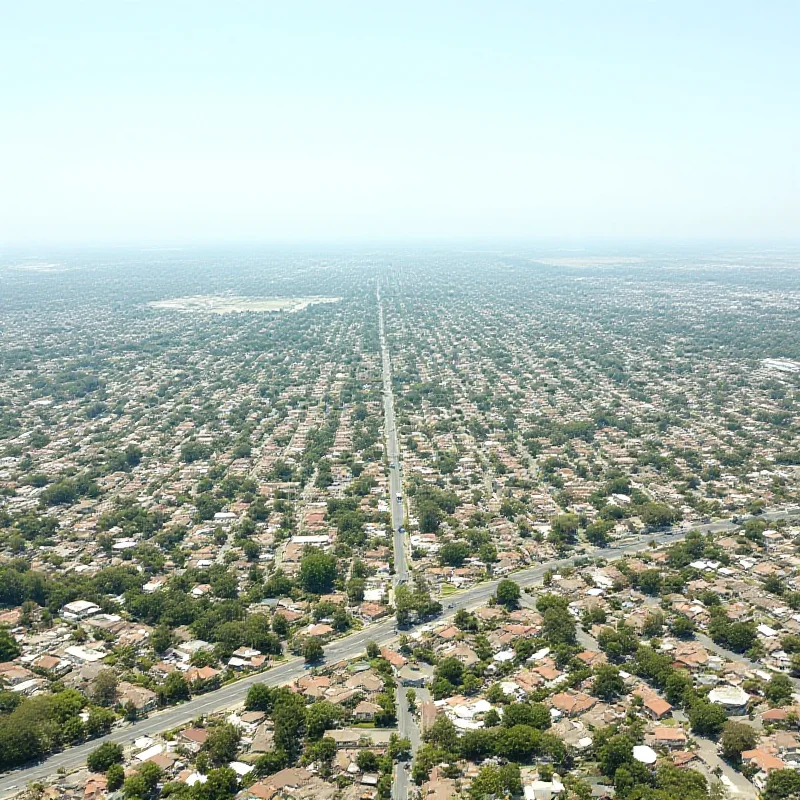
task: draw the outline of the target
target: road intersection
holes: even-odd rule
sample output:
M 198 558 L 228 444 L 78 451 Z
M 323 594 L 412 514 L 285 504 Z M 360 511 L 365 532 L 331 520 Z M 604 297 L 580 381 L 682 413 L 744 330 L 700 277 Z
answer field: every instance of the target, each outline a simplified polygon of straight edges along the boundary
M 53 754 L 37 763 L 25 766 L 0 777 L 0 798 L 10 797 L 25 788 L 28 783 L 52 776 L 59 770 L 71 771 L 83 764 L 89 752 L 106 740 L 127 744 L 139 736 L 156 734 L 187 724 L 198 717 L 235 708 L 241 705 L 250 686 L 260 682 L 270 686 L 284 685 L 303 675 L 308 668 L 300 658 L 294 658 L 278 664 L 266 672 L 251 675 L 203 695 L 196 696 L 186 703 L 157 712 L 144 719 L 116 728 L 107 735 Z M 556 570 L 572 564 L 578 558 L 602 558 L 612 561 L 650 548 L 652 542 L 658 545 L 679 541 L 691 530 L 706 532 L 728 531 L 737 528 L 730 520 L 690 527 L 673 528 L 663 532 L 643 534 L 605 548 L 593 548 L 583 554 L 539 563 L 508 576 L 524 587 L 539 584 L 547 570 Z M 374 641 L 380 645 L 388 644 L 399 635 L 395 622 L 390 618 L 350 634 L 327 645 L 325 649 L 324 661 L 329 664 L 356 658 L 364 653 L 368 642 Z M 484 606 L 494 596 L 499 578 L 481 583 L 448 598 L 441 618 L 452 617 L 459 609 L 472 610 Z M 796 515 L 796 511 L 771 511 L 759 516 L 769 521 Z

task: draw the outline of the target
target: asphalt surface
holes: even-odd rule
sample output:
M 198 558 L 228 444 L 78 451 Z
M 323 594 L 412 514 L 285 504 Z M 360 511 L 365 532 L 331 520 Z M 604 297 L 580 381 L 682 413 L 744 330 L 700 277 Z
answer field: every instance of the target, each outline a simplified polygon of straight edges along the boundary
M 407 690 L 398 678 L 396 682 L 396 700 L 398 733 L 400 737 L 408 739 L 411 743 L 412 757 L 415 757 L 421 742 L 420 731 L 414 716 L 409 707 L 406 697 Z M 406 800 L 409 795 L 410 771 L 411 759 L 404 762 L 396 762 L 394 769 L 394 774 L 392 786 L 392 797 L 396 800 Z
M 382 362 L 382 379 L 384 414 L 384 425 L 387 456 L 389 463 L 389 498 L 393 536 L 393 559 L 394 563 L 393 590 L 399 585 L 408 581 L 410 573 L 408 566 L 406 543 L 406 533 L 401 531 L 404 523 L 404 499 L 402 484 L 400 455 L 394 411 L 391 362 L 385 331 L 384 314 L 379 285 L 377 291 L 377 298 L 379 318 L 379 332 Z M 411 738 L 411 732 L 416 726 L 405 699 L 405 691 L 398 680 L 396 687 L 396 703 L 398 718 L 398 732 L 401 737 Z M 397 762 L 393 770 L 392 793 L 393 800 L 406 800 L 409 796 L 409 786 L 410 774 L 407 768 L 407 763 Z M 398 501 L 398 495 L 403 499 Z
M 417 728 L 405 696 L 406 690 L 398 678 L 396 682 L 395 698 L 397 713 L 397 724 L 399 737 L 412 739 L 412 731 Z M 411 761 L 396 762 L 393 769 L 392 796 L 393 800 L 406 800 L 409 795 L 409 771 L 407 766 Z
M 408 581 L 410 575 L 407 559 L 406 540 L 407 534 L 399 530 L 404 524 L 404 504 L 396 499 L 398 495 L 403 496 L 400 455 L 394 411 L 394 403 L 390 355 L 385 334 L 383 306 L 379 286 L 377 292 L 379 315 L 379 329 L 382 360 L 382 369 L 384 412 L 384 420 L 387 454 L 390 466 L 389 473 L 391 515 L 393 535 L 394 567 L 395 567 L 394 586 Z
M 251 675 L 182 704 L 153 714 L 142 720 L 116 728 L 107 735 L 51 755 L 39 762 L 15 770 L 0 777 L 0 798 L 11 797 L 25 789 L 29 783 L 53 776 L 60 768 L 68 772 L 83 765 L 88 754 L 103 742 L 112 741 L 127 745 L 140 736 L 157 734 L 187 724 L 200 716 L 232 709 L 241 705 L 250 686 L 260 682 L 270 686 L 284 685 L 303 675 L 308 668 L 300 658 L 294 658 L 277 665 L 265 673 Z M 676 528 L 660 533 L 635 536 L 628 542 L 605 548 L 593 548 L 572 557 L 543 562 L 508 576 L 524 587 L 539 583 L 546 571 L 566 566 L 581 556 L 600 557 L 612 561 L 648 548 L 653 541 L 659 544 L 679 541 L 691 530 L 717 532 L 736 528 L 731 522 L 717 522 L 704 525 Z M 324 662 L 331 663 L 353 659 L 363 654 L 369 640 L 382 645 L 388 643 L 398 635 L 394 620 L 390 618 L 326 645 Z M 461 609 L 471 610 L 484 606 L 495 593 L 500 578 L 474 586 L 448 598 L 440 619 L 451 616 Z M 799 512 L 773 511 L 759 516 L 767 520 L 787 517 Z

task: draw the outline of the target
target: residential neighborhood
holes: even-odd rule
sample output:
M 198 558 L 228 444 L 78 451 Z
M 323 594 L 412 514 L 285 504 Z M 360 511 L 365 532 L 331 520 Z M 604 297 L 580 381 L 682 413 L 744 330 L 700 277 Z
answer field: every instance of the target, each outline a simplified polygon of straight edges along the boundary
M 789 799 L 800 785 L 800 459 L 798 449 L 797 327 L 761 326 L 747 310 L 756 302 L 776 320 L 792 319 L 796 289 L 763 284 L 750 272 L 753 298 L 736 286 L 698 284 L 690 263 L 614 261 L 609 269 L 570 270 L 552 253 L 521 261 L 470 254 L 444 262 L 407 253 L 397 271 L 378 257 L 241 263 L 235 292 L 211 280 L 199 295 L 192 272 L 142 254 L 121 300 L 109 266 L 97 260 L 90 271 L 64 257 L 75 278 L 57 304 L 51 280 L 8 269 L 0 382 L 0 769 L 0 797 L 229 800 L 312 798 L 363 800 L 618 797 L 623 800 Z

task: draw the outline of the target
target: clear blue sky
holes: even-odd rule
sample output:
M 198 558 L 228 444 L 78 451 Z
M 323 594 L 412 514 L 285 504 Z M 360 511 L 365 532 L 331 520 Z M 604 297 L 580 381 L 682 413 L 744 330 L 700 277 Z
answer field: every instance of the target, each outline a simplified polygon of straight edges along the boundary
M 546 236 L 800 238 L 800 2 L 683 0 L 490 1 L 246 2 L 0 0 L 0 243 L 33 242 L 245 241 Z

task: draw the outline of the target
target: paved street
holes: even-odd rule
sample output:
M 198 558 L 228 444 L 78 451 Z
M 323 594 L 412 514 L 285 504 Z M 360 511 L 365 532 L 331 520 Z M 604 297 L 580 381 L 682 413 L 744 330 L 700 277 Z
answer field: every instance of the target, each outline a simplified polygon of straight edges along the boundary
M 384 406 L 384 426 L 388 460 L 390 465 L 389 472 L 389 500 L 391 507 L 395 569 L 394 586 L 409 580 L 409 574 L 406 551 L 406 534 L 399 531 L 404 524 L 404 503 L 397 500 L 398 495 L 403 496 L 400 455 L 394 412 L 394 402 L 390 356 L 385 333 L 383 307 L 379 286 L 377 292 L 379 316 L 379 329 L 382 359 L 383 396 Z
M 415 756 L 421 742 L 420 732 L 415 718 L 408 705 L 406 698 L 407 689 L 397 679 L 396 684 L 396 699 L 398 726 L 398 732 L 401 738 L 406 738 L 411 742 L 412 752 L 412 759 Z M 404 762 L 399 762 L 395 765 L 392 791 L 392 795 L 395 800 L 403 800 L 408 797 L 408 791 L 410 779 L 410 766 L 411 760 Z M 425 690 L 417 690 L 418 695 Z
M 406 534 L 400 530 L 404 525 L 404 501 L 402 483 L 400 454 L 394 412 L 394 402 L 390 354 L 385 332 L 383 307 L 379 285 L 377 295 L 382 366 L 384 421 L 387 457 L 389 464 L 389 497 L 393 535 L 394 573 L 393 588 L 409 580 L 409 574 L 406 546 Z M 396 702 L 398 718 L 398 731 L 401 737 L 412 739 L 419 745 L 419 733 L 405 699 L 405 690 L 398 680 L 396 687 Z M 396 800 L 406 800 L 409 795 L 409 773 L 406 763 L 398 762 L 394 768 L 392 787 L 392 797 Z M 398 496 L 403 498 L 402 502 L 398 500 Z
M 0 779 L 0 798 L 10 797 L 25 788 L 28 783 L 55 774 L 60 767 L 69 771 L 83 764 L 88 753 L 105 740 L 128 744 L 137 736 L 155 734 L 186 724 L 201 715 L 233 708 L 241 704 L 250 685 L 261 682 L 271 686 L 286 684 L 304 673 L 306 666 L 300 658 L 281 663 L 266 673 L 251 675 L 205 695 L 201 695 L 179 706 L 163 710 L 133 724 L 115 729 L 108 735 L 52 755 L 38 763 L 7 774 Z M 364 652 L 367 642 L 387 643 L 397 636 L 394 620 L 384 621 L 330 643 L 325 649 L 325 661 L 332 663 L 357 657 Z M 689 530 L 684 528 L 676 528 L 669 532 L 641 535 L 622 545 L 589 551 L 586 555 L 599 556 L 611 561 L 648 548 L 650 542 L 665 543 L 679 541 Z M 449 597 L 441 617 L 449 617 L 462 608 L 469 610 L 484 606 L 495 593 L 499 580 L 491 580 Z M 542 563 L 517 572 L 510 576 L 522 586 L 530 586 L 539 583 L 547 570 L 569 565 L 575 559 L 565 558 Z M 729 521 L 696 526 L 702 532 L 728 530 L 734 527 Z M 773 511 L 760 516 L 766 519 L 776 519 L 788 516 L 787 512 Z

